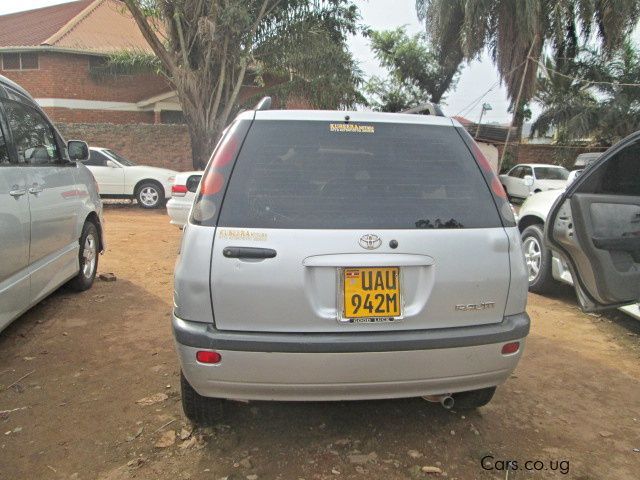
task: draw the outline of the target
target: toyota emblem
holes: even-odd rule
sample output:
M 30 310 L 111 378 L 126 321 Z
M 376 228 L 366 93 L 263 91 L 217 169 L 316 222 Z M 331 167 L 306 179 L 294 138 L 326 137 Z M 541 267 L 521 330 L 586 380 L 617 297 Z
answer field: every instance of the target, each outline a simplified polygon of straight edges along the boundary
M 359 245 L 363 248 L 369 250 L 373 250 L 378 248 L 382 245 L 382 240 L 377 235 L 373 234 L 366 234 L 361 237 L 359 241 Z

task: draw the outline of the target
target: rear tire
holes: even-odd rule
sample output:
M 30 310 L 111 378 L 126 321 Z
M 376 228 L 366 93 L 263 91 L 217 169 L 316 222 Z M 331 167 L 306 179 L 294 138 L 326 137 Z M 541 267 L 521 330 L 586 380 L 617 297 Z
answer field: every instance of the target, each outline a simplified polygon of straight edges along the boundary
M 552 256 L 550 251 L 545 247 L 544 243 L 542 225 L 534 224 L 526 228 L 521 234 L 529 283 L 529 291 L 540 294 L 547 293 L 553 289 L 555 285 L 555 281 L 552 275 Z
M 452 395 L 454 399 L 454 403 L 453 410 L 463 410 L 479 408 L 488 404 L 491 400 L 496 390 L 496 386 L 482 389 L 456 393 Z
M 204 397 L 198 394 L 189 383 L 181 371 L 180 377 L 182 404 L 183 410 L 187 418 L 196 425 L 203 426 L 210 426 L 219 421 L 222 416 L 222 410 L 223 400 L 214 398 Z
M 80 269 L 76 277 L 69 281 L 68 285 L 75 291 L 80 292 L 87 290 L 92 286 L 96 275 L 98 264 L 99 234 L 96 226 L 90 222 L 85 222 L 79 241 L 79 261 Z
M 135 197 L 140 207 L 147 209 L 154 209 L 160 207 L 164 201 L 164 190 L 157 182 L 147 181 L 139 185 L 136 190 Z

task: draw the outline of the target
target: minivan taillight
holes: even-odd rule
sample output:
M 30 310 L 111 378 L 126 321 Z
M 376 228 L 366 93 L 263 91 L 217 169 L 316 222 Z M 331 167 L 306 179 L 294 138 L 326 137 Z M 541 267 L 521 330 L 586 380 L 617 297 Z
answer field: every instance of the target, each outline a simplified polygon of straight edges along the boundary
M 172 194 L 172 196 L 177 197 L 181 197 L 185 196 L 188 190 L 186 186 L 187 185 L 173 185 L 171 190 Z
M 498 177 L 493 170 L 488 160 L 484 154 L 475 141 L 473 141 L 472 146 L 472 150 L 475 157 L 480 167 L 485 175 L 491 178 L 491 189 L 493 194 L 504 199 L 508 199 L 506 193 L 500 182 Z
M 457 130 L 463 138 L 472 152 L 477 164 L 482 172 L 502 219 L 504 227 L 515 227 L 516 223 L 513 211 L 503 187 L 498 176 L 474 139 L 464 128 L 458 126 Z
M 251 120 L 238 120 L 227 131 L 216 147 L 207 165 L 200 183 L 200 188 L 191 213 L 191 222 L 198 225 L 213 226 L 217 221 L 219 213 L 219 208 L 229 178 L 242 144 L 251 124 Z

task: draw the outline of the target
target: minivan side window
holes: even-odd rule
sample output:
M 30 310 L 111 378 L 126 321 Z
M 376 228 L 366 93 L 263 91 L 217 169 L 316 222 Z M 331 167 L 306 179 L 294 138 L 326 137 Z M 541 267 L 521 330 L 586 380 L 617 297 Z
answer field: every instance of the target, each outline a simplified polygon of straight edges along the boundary
M 38 165 L 56 164 L 60 161 L 60 154 L 53 129 L 44 117 L 35 109 L 15 101 L 5 100 L 4 104 L 8 122 L 13 135 L 19 163 Z
M 322 121 L 268 121 L 254 121 L 246 137 L 233 170 L 222 206 L 218 225 L 227 227 L 321 229 L 384 228 L 409 229 L 446 229 L 502 227 L 501 221 L 490 191 L 474 158 L 456 129 L 447 126 L 383 123 L 356 125 L 349 130 L 334 128 L 335 124 Z

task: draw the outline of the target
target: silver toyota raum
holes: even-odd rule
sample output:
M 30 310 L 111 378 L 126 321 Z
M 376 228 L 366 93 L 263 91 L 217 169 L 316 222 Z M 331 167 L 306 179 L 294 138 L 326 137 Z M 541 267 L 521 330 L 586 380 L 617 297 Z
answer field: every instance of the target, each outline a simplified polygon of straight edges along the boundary
M 519 233 L 501 185 L 477 145 L 457 121 L 441 116 L 332 111 L 281 111 L 260 109 L 239 114 L 218 144 L 205 171 L 184 233 L 175 273 L 173 332 L 182 370 L 181 384 L 184 413 L 195 423 L 206 424 L 219 419 L 224 399 L 296 401 L 353 400 L 424 396 L 449 408 L 475 408 L 489 403 L 497 386 L 507 379 L 520 358 L 530 323 L 526 313 L 527 279 Z

